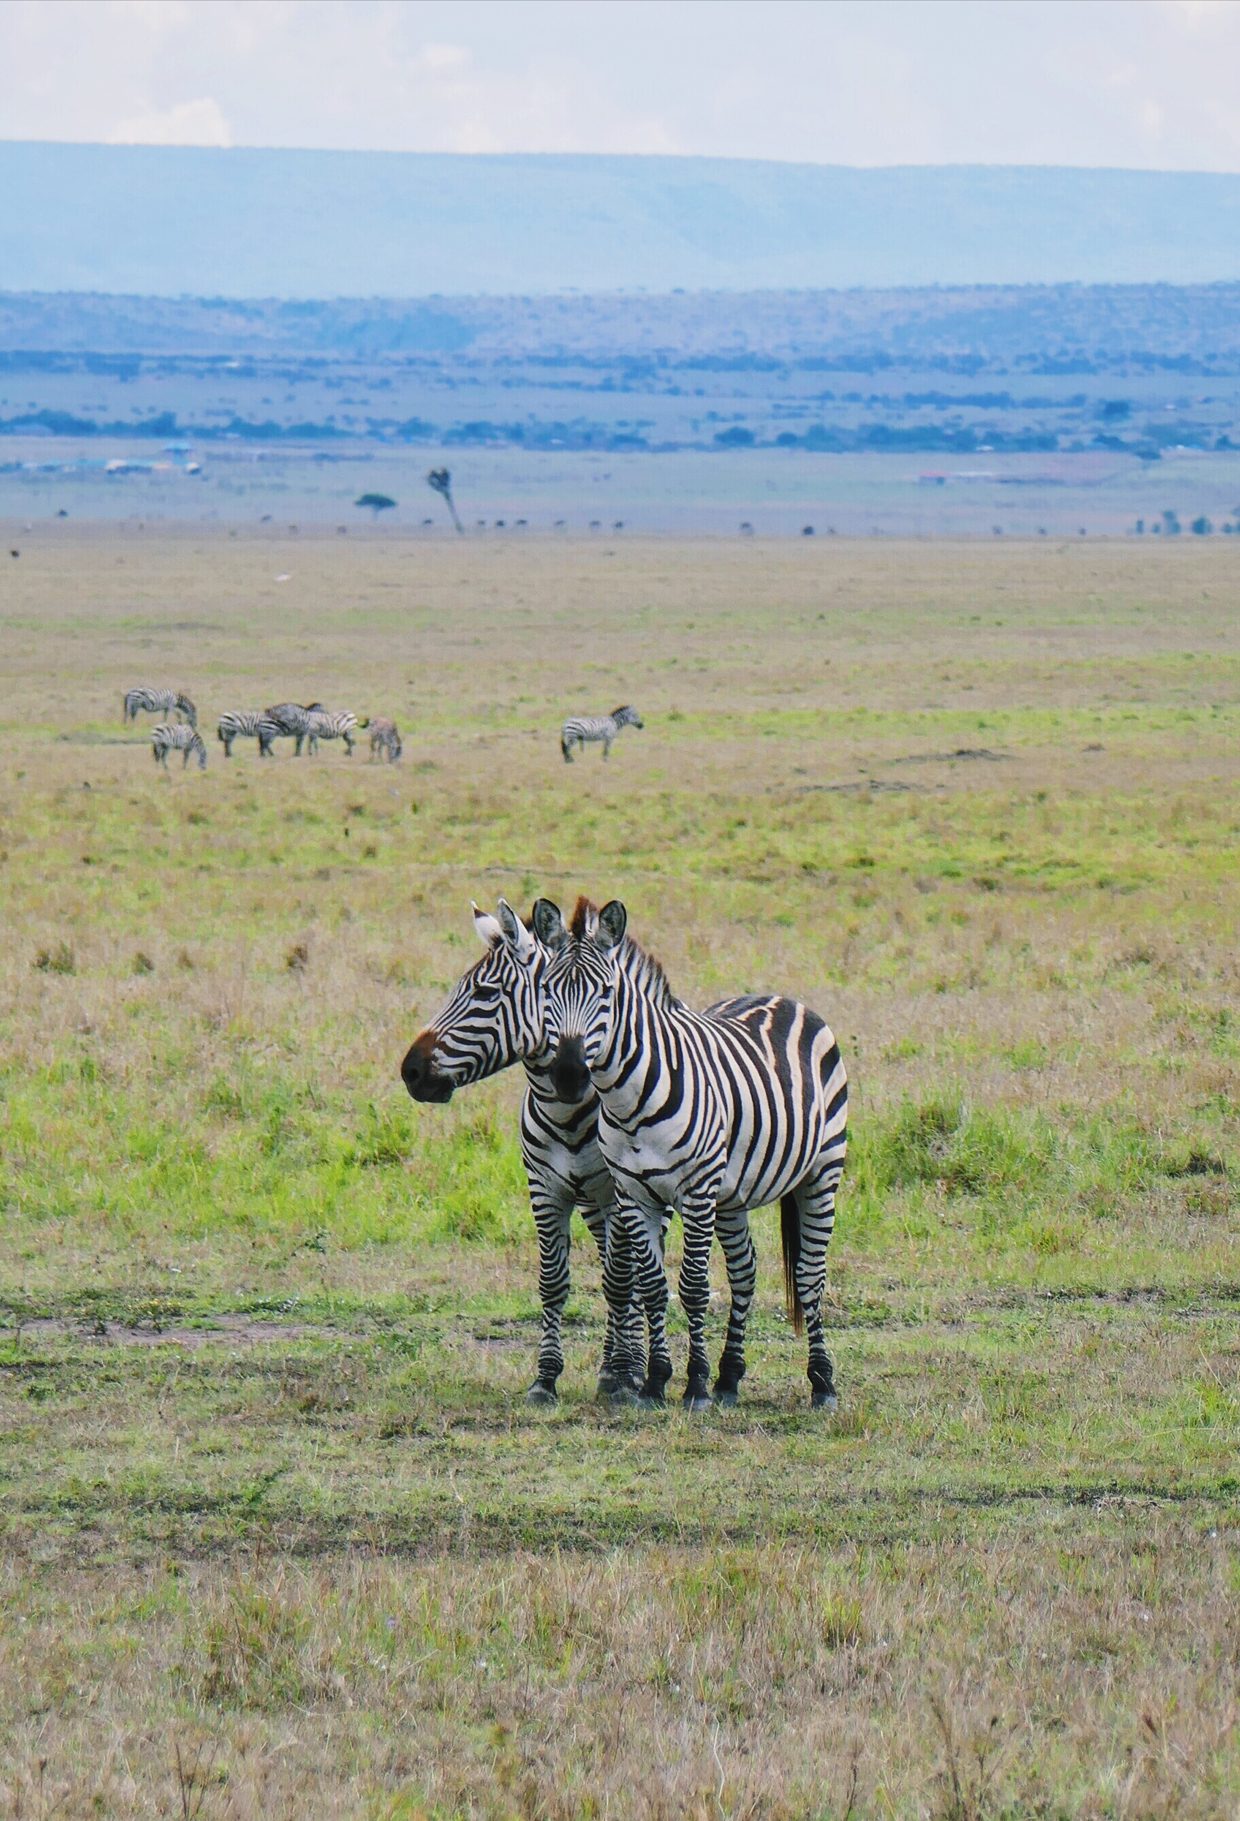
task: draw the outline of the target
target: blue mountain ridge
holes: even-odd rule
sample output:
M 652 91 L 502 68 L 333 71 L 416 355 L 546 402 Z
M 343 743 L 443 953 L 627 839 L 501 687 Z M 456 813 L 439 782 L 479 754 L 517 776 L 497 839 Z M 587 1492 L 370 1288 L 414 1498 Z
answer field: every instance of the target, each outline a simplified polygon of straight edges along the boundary
M 485 156 L 294 150 L 177 148 L 0 142 L 0 289 L 309 298 L 544 293 L 562 290 L 779 289 L 1046 282 L 1206 282 L 1240 278 L 1240 175 L 1090 169 L 956 166 L 869 169 L 699 158 L 532 155 Z

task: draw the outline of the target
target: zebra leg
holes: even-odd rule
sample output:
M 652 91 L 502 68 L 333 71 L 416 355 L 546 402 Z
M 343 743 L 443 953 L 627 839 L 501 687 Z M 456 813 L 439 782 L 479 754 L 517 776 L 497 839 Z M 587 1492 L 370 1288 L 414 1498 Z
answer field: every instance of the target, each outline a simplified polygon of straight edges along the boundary
M 747 1215 L 741 1215 L 736 1220 L 720 1224 L 717 1230 L 726 1261 L 730 1292 L 730 1305 L 725 1345 L 721 1355 L 714 1390 L 715 1401 L 726 1408 L 738 1403 L 739 1384 L 746 1371 L 744 1347 L 746 1326 L 756 1289 L 756 1257 Z
M 679 1297 L 689 1325 L 689 1354 L 686 1388 L 683 1401 L 691 1411 L 708 1409 L 711 1403 L 709 1362 L 705 1345 L 705 1322 L 709 1299 L 709 1261 L 714 1232 L 715 1209 L 713 1196 L 709 1199 L 681 1206 L 684 1234 L 684 1248 L 679 1281 Z
M 354 742 L 349 733 L 346 732 L 342 735 L 346 749 L 346 755 L 349 759 L 352 757 Z
M 602 756 L 603 760 L 608 760 L 612 742 L 610 738 L 605 737 L 603 743 L 603 749 Z
M 800 1219 L 800 1249 L 795 1268 L 796 1293 L 804 1312 L 808 1346 L 807 1374 L 811 1387 L 812 1408 L 834 1410 L 837 1402 L 832 1363 L 826 1349 L 821 1305 L 825 1284 L 827 1250 L 833 1230 L 836 1193 L 843 1172 L 844 1147 L 839 1143 L 823 1154 L 818 1172 L 799 1186 L 794 1195 Z
M 665 1386 L 673 1374 L 667 1335 L 668 1288 L 662 1253 L 663 1214 L 650 1215 L 630 1203 L 620 1202 L 613 1220 L 614 1236 L 609 1237 L 608 1264 L 610 1272 L 614 1255 L 621 1263 L 620 1281 L 613 1280 L 618 1302 L 611 1305 L 622 1320 L 631 1297 L 633 1276 L 645 1310 L 649 1340 L 646 1376 L 640 1391 L 640 1401 L 647 1406 L 661 1406 L 665 1401 Z M 627 1276 L 624 1270 L 624 1257 L 627 1253 Z
M 539 1291 L 542 1308 L 542 1330 L 539 1349 L 537 1377 L 526 1393 L 526 1401 L 535 1404 L 554 1404 L 558 1399 L 557 1382 L 564 1365 L 561 1336 L 562 1318 L 569 1291 L 569 1231 L 572 1207 L 531 1182 L 531 1198 L 539 1249 Z
M 614 1206 L 607 1219 L 603 1285 L 608 1307 L 608 1323 L 611 1334 L 611 1376 L 615 1387 L 611 1395 L 618 1401 L 636 1401 L 645 1380 L 645 1356 L 642 1327 L 643 1304 L 636 1274 L 637 1247 L 626 1227 L 624 1214 Z M 629 1211 L 639 1224 L 642 1218 L 636 1210 Z
M 617 1328 L 611 1310 L 608 1306 L 602 1357 L 595 1394 L 601 1399 L 612 1398 L 620 1388 L 615 1375 L 613 1357 L 615 1349 Z M 602 1264 L 606 1267 L 608 1217 L 601 1209 L 582 1209 L 582 1216 L 597 1246 Z

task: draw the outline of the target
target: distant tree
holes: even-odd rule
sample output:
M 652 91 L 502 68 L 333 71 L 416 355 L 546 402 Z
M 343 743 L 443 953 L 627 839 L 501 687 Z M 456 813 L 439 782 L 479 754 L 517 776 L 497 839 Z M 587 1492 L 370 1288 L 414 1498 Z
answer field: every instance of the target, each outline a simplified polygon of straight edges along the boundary
M 802 528 L 801 536 L 805 537 L 811 537 L 815 534 L 813 525 L 807 525 Z
M 1135 525 L 1135 533 L 1138 535 L 1144 535 L 1145 531 L 1145 522 L 1143 518 L 1137 518 Z
M 733 426 L 726 430 L 715 434 L 714 441 L 720 448 L 729 448 L 752 447 L 756 440 L 754 432 L 741 426 Z
M 1181 534 L 1182 528 L 1177 512 L 1173 509 L 1164 509 L 1161 516 L 1164 535 L 1171 536 L 1177 536 Z
M 430 470 L 426 478 L 428 485 L 445 500 L 458 534 L 464 535 L 464 528 L 459 518 L 452 494 L 450 471 L 445 467 Z
M 1213 524 L 1209 517 L 1203 514 L 1192 520 L 1190 528 L 1192 533 L 1197 536 L 1207 536 L 1212 534 L 1214 529 Z
M 397 502 L 392 498 L 381 493 L 369 492 L 359 497 L 354 503 L 356 507 L 369 508 L 376 520 L 381 511 L 395 508 Z

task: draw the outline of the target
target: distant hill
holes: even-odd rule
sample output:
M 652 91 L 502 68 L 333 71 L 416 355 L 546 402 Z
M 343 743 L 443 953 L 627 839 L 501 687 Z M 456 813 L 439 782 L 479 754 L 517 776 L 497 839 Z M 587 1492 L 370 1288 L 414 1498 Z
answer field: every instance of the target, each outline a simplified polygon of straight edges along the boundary
M 1240 279 L 1240 176 L 1047 168 L 947 167 L 865 169 L 687 158 L 591 156 L 464 156 L 314 151 L 95 146 L 0 142 L 0 286 L 17 290 L 298 298 L 548 293 L 563 290 L 734 290 L 1082 282 L 1195 284 Z

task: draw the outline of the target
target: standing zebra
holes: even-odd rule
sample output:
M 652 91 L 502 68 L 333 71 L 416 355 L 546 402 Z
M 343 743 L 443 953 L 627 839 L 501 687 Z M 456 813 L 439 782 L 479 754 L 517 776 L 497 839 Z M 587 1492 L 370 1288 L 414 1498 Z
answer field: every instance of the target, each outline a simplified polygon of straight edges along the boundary
M 233 741 L 241 737 L 258 737 L 259 757 L 274 757 L 272 742 L 282 731 L 275 721 L 266 714 L 258 711 L 236 711 L 223 713 L 220 717 L 217 730 L 218 739 L 223 743 L 225 757 L 230 758 Z
M 195 728 L 197 723 L 197 714 L 194 702 L 183 692 L 166 688 L 158 689 L 140 686 L 126 692 L 123 707 L 123 718 L 126 725 L 135 721 L 139 712 L 147 712 L 165 714 L 176 712 L 179 718 Z
M 286 702 L 265 708 L 263 715 L 274 724 L 279 736 L 293 737 L 295 741 L 295 756 L 300 756 L 306 735 L 308 718 L 311 713 L 323 712 L 323 705 L 316 701 L 308 705 Z
M 756 1268 L 747 1215 L 760 1206 L 780 1201 L 786 1295 L 795 1330 L 808 1330 L 810 1396 L 814 1408 L 835 1407 L 833 1372 L 824 1342 L 821 1307 L 826 1257 L 846 1147 L 847 1090 L 844 1066 L 831 1029 L 806 1006 L 782 997 L 738 997 L 696 1015 L 676 1000 L 655 962 L 643 988 L 619 960 L 628 914 L 617 900 L 598 910 L 581 898 L 568 930 L 556 905 L 539 899 L 533 914 L 535 932 L 552 955 L 544 974 L 544 1036 L 553 1053 L 550 1079 L 557 1093 L 571 1099 L 591 1080 L 600 1097 L 599 1144 L 616 1186 L 615 1222 L 627 1245 L 609 1249 L 605 1284 L 612 1316 L 630 1300 L 634 1269 L 645 1305 L 650 1343 L 644 1399 L 661 1403 L 672 1370 L 666 1334 L 667 1286 L 659 1239 L 668 1207 L 679 1209 L 684 1225 L 684 1252 L 679 1289 L 691 1336 L 685 1403 L 698 1410 L 711 1402 L 704 1334 L 711 1240 L 717 1229 L 728 1264 L 733 1299 L 715 1389 L 719 1403 L 734 1404 L 745 1368 L 744 1337 Z
M 414 1101 L 444 1105 L 457 1089 L 522 1061 L 528 1082 L 520 1116 L 520 1137 L 538 1243 L 542 1326 L 536 1379 L 526 1394 L 530 1402 L 554 1404 L 563 1363 L 561 1320 L 569 1291 L 569 1241 L 572 1210 L 578 1208 L 605 1259 L 614 1196 L 611 1177 L 597 1144 L 598 1100 L 589 1082 L 572 1098 L 560 1098 L 552 1086 L 542 1030 L 542 977 L 548 957 L 534 935 L 501 898 L 497 918 L 473 908 L 475 928 L 487 951 L 459 980 L 435 1020 L 416 1037 L 402 1062 L 402 1078 Z M 617 1375 L 614 1358 L 634 1359 L 640 1348 L 640 1309 L 632 1295 L 626 1309 L 610 1309 L 597 1393 L 604 1398 L 637 1389 Z
M 564 760 L 571 763 L 573 746 L 582 752 L 586 743 L 603 742 L 603 759 L 608 758 L 612 744 L 622 727 L 631 725 L 641 730 L 644 724 L 636 708 L 626 705 L 616 708 L 611 715 L 595 717 L 572 717 L 563 724 L 561 736 L 561 749 Z
M 317 756 L 318 740 L 342 738 L 346 749 L 346 756 L 351 758 L 354 745 L 353 732 L 359 725 L 356 715 L 349 711 L 330 712 L 323 710 L 313 710 L 308 713 L 305 732 L 310 756 Z
M 207 764 L 207 751 L 201 736 L 195 727 L 181 723 L 156 725 L 151 734 L 153 756 L 166 770 L 169 751 L 181 750 L 183 757 L 183 770 L 188 764 L 191 754 L 196 755 L 200 769 L 205 769 Z
M 394 721 L 386 717 L 375 717 L 370 720 L 370 757 L 372 762 L 381 751 L 391 764 L 401 759 L 403 747 L 398 729 Z

